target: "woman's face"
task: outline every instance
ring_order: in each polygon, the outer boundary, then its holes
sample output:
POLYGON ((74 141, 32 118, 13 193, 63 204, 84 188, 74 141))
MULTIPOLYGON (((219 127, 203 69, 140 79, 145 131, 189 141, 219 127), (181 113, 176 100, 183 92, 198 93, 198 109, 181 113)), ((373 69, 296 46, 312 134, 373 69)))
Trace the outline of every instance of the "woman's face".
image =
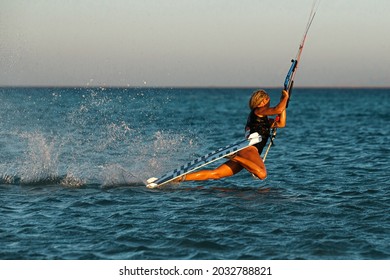
POLYGON ((258 106, 258 107, 269 106, 270 101, 270 97, 268 96, 264 97, 263 99, 258 106))

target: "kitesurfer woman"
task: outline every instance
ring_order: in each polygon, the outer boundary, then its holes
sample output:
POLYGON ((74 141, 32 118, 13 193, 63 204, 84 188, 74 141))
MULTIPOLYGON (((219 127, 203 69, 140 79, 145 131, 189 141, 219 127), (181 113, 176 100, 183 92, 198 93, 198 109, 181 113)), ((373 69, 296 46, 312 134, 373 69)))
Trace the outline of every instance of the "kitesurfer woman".
POLYGON ((229 158, 229 160, 215 169, 211 170, 203 170, 187 174, 179 178, 177 181, 200 181, 212 179, 219 179, 233 175, 239 172, 243 169, 246 169, 256 177, 263 180, 267 177, 267 171, 261 156, 262 151, 267 142, 270 135, 270 129, 274 127, 281 128, 285 126, 286 122, 286 106, 289 96, 288 92, 285 90, 282 91, 282 95, 279 103, 274 107, 270 107, 270 96, 263 90, 256 90, 252 95, 249 101, 250 112, 248 118, 247 123, 245 128, 247 135, 254 132, 258 132, 262 137, 262 141, 254 146, 250 146, 238 152, 229 158), (276 116, 276 118, 269 118, 269 116, 276 116))

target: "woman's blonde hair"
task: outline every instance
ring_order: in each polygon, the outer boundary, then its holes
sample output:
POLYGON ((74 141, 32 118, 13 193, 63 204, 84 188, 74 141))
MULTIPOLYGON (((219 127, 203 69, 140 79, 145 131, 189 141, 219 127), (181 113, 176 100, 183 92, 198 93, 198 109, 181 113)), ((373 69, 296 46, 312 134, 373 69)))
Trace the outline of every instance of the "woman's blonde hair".
POLYGON ((263 99, 268 97, 269 99, 269 95, 265 92, 267 91, 261 89, 259 90, 254 91, 249 101, 249 106, 251 110, 255 109, 263 100, 263 99))

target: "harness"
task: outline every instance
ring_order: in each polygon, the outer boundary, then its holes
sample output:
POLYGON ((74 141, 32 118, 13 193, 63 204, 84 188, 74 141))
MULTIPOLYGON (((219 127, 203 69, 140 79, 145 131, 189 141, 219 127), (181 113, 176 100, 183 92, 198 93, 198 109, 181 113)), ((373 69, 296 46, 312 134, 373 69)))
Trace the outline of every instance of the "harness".
POLYGON ((256 132, 262 137, 262 141, 255 145, 253 146, 257 147, 259 154, 261 155, 263 149, 267 142, 269 137, 270 137, 270 133, 271 125, 267 116, 261 116, 263 117, 257 116, 254 112, 254 110, 252 110, 249 115, 247 121, 245 128, 246 132, 246 135, 256 132))

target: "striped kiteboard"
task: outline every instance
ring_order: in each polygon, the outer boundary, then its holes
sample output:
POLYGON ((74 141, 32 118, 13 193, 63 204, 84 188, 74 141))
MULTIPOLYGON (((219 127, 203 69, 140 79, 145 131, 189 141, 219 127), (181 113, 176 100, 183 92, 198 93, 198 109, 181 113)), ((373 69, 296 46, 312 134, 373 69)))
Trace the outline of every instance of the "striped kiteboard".
POLYGON ((153 177, 148 179, 146 186, 149 188, 157 188, 162 186, 186 174, 190 173, 211 163, 218 160, 231 155, 249 146, 259 143, 261 140, 261 136, 257 133, 251 133, 249 137, 239 141, 233 144, 218 149, 214 151, 196 159, 174 170, 163 175, 159 178, 153 177))

